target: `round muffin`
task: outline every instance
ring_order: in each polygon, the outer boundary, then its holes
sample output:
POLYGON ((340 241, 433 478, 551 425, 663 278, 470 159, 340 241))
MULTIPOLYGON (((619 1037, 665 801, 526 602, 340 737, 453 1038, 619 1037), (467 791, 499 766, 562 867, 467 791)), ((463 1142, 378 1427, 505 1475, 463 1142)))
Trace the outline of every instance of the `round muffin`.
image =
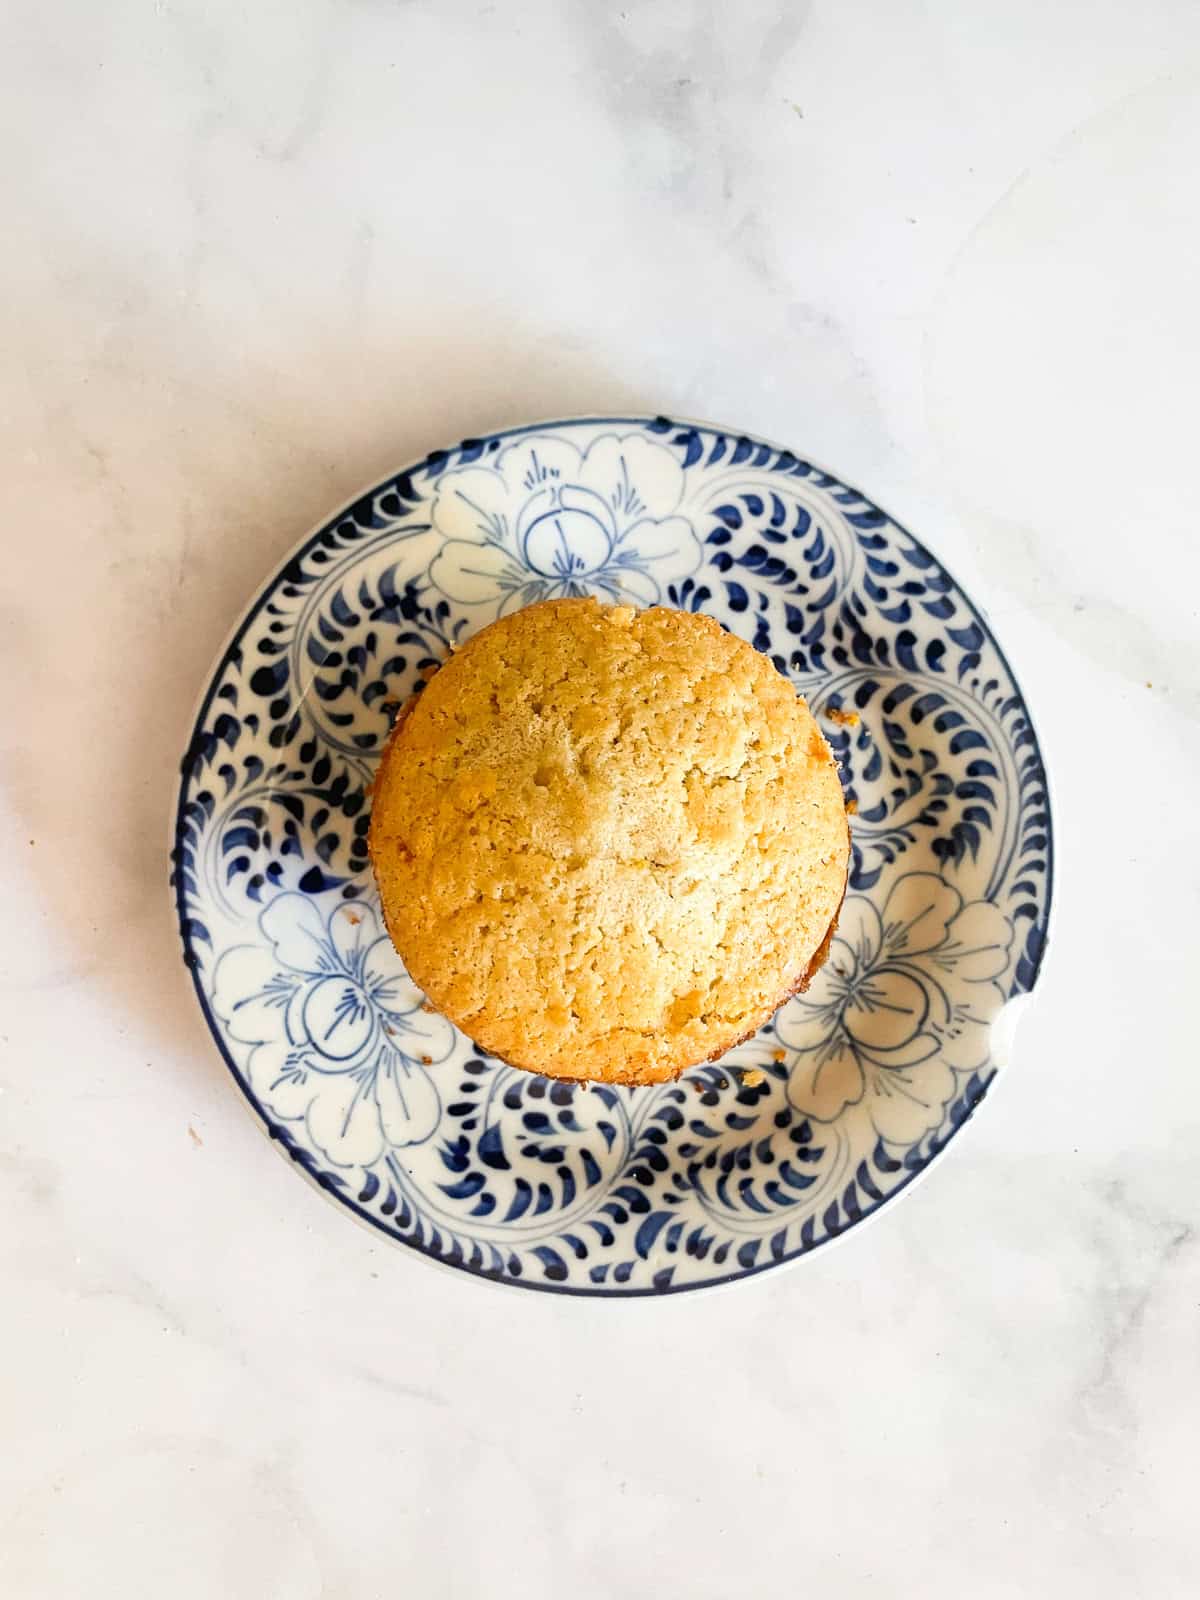
POLYGON ((803 991, 825 957, 846 887, 849 841, 843 794, 831 751, 803 701, 767 658, 705 616, 568 599, 536 604, 488 626, 447 661, 400 717, 376 779, 369 844, 388 930, 414 981, 477 1044, 514 1065, 556 1077, 635 1084, 665 1081, 753 1034, 790 995, 803 991))

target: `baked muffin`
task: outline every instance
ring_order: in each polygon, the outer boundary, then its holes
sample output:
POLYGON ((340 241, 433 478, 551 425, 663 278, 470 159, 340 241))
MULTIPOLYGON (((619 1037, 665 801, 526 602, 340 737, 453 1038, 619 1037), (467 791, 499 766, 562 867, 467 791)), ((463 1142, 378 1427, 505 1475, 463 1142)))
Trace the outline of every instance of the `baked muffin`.
POLYGON ((764 656, 705 616, 568 599, 539 603, 489 625, 448 660, 401 716, 390 739, 375 786, 369 845, 388 930, 414 981, 476 1043, 509 1063, 556 1077, 637 1084, 665 1081, 751 1035, 791 996, 805 988, 825 957, 846 886, 849 840, 842 790, 831 751, 802 699, 764 656))

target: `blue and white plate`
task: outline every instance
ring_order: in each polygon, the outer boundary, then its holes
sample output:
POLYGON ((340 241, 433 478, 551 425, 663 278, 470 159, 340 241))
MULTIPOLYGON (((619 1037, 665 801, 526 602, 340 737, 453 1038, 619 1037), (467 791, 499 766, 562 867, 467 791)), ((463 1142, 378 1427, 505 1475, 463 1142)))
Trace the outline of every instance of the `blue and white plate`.
POLYGON ((218 1048, 265 1129, 304 1174, 381 1234, 436 1260, 502 1284, 610 1296, 668 1293, 737 1279, 793 1260, 853 1227, 902 1190, 939 1155, 988 1090, 1010 1030, 996 1022, 1035 983, 1045 944, 1051 888, 1051 822, 1040 750, 1014 675, 978 611, 934 557, 866 497, 797 455, 739 433, 655 418, 562 421, 464 441, 391 477, 308 538, 250 606, 214 670, 183 758, 172 876, 186 961, 218 1048), (366 853, 370 784, 394 709, 453 647, 496 616, 547 597, 584 594, 706 612, 768 654, 807 697, 838 755, 854 821, 850 887, 833 952, 808 994, 789 1003, 757 1038, 673 1084, 638 1090, 550 1082, 490 1059, 423 1001, 385 937, 366 853))

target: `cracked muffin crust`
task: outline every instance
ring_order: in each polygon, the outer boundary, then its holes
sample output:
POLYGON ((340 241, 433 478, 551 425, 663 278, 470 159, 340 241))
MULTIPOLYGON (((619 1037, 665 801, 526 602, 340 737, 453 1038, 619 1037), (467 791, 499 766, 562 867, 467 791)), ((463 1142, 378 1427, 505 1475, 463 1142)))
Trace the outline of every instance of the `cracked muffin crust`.
POLYGON ((537 604, 489 625, 449 659, 396 723, 376 781, 369 844, 388 930, 414 981, 476 1043, 514 1065, 558 1077, 638 1084, 664 1081, 753 1034, 790 995, 803 990, 823 961, 845 890, 849 850, 846 810, 832 753, 804 702, 766 657, 703 615, 568 599, 537 604))

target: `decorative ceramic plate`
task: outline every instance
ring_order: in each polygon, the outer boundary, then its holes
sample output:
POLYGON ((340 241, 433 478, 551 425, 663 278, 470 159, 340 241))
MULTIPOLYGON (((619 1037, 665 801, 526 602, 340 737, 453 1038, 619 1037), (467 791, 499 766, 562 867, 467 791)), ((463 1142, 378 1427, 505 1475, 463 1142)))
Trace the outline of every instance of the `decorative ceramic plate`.
POLYGON ((183 758, 172 875, 185 956, 205 1018, 237 1083, 277 1145, 335 1200, 395 1242, 480 1277, 537 1289, 616 1296, 673 1292, 737 1279, 793 1260, 860 1223, 925 1170, 976 1108, 996 1073, 1005 1006, 1034 987, 1044 947, 1051 890, 1051 822, 1040 750, 1014 676, 978 611, 927 549, 860 493, 791 452, 739 433, 658 418, 566 420, 463 442, 395 475, 327 523, 298 549, 249 608, 215 667, 183 758), (366 852, 369 785, 395 709, 454 646, 499 615, 548 597, 584 594, 706 612, 765 652, 808 698, 838 757, 853 820, 850 889, 830 958, 807 994, 788 1003, 755 1039, 670 1085, 632 1090, 551 1082, 490 1059, 422 1000, 384 934, 366 852))

